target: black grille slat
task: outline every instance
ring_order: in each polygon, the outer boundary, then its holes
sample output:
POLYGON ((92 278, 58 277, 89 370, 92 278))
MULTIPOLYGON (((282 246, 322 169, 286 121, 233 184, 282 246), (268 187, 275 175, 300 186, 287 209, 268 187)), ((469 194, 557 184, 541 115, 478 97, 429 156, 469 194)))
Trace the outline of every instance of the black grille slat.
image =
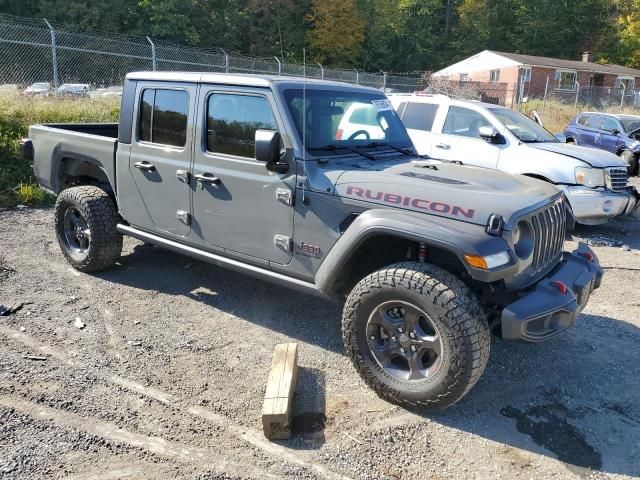
POLYGON ((533 276, 534 275, 544 270, 553 262, 558 258, 562 251, 563 244, 566 225, 566 212, 564 202, 560 201, 544 209, 533 214, 529 217, 529 221, 532 226, 535 237, 533 258, 531 267, 533 276))

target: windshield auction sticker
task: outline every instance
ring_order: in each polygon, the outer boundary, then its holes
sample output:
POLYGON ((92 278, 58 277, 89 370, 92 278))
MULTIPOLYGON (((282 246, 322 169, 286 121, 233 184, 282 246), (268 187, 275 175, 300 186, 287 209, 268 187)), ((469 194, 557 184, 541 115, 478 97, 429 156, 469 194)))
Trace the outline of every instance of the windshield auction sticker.
POLYGON ((371 100, 372 104, 374 105, 378 112, 387 111, 392 110, 393 108, 389 100, 385 98, 386 99, 381 99, 371 100))

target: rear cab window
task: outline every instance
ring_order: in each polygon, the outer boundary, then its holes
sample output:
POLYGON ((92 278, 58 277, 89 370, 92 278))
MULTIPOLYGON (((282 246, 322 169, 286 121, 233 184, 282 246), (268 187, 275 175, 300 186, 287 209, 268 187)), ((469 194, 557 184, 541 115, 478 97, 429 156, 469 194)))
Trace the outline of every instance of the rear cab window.
POLYGON ((189 105, 189 97, 187 91, 179 90, 155 88, 145 88, 142 93, 139 111, 140 119, 138 127, 138 141, 176 147, 184 147, 186 143, 189 105))
POLYGON ((416 103, 408 102, 404 107, 400 109, 401 113, 401 119, 407 129, 419 130, 429 132, 432 130, 433 125, 438 109, 438 104, 422 103, 416 103))

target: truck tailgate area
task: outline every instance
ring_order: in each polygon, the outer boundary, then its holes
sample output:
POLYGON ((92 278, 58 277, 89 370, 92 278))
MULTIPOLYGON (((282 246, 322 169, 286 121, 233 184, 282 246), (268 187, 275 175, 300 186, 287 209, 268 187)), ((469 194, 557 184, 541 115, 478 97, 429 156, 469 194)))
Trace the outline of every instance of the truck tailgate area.
POLYGON ((117 138, 118 124, 73 124, 51 125, 35 125, 29 128, 29 138, 32 142, 33 154, 33 165, 35 176, 42 187, 56 194, 63 188, 62 181, 62 175, 81 176, 86 169, 98 169, 115 187, 115 154, 117 146, 117 138))

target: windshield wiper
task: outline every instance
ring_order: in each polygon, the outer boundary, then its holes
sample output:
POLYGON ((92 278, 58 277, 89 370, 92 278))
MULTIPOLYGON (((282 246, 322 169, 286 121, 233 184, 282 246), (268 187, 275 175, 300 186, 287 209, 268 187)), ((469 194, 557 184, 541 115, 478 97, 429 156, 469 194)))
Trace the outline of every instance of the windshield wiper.
POLYGON ((362 156, 368 159, 372 160, 376 160, 375 156, 362 152, 355 148, 350 146, 344 145, 340 145, 331 144, 320 147, 308 147, 308 150, 335 151, 339 149, 343 149, 362 156))
POLYGON ((389 143, 383 142, 372 142, 370 143, 356 146, 356 148, 369 148, 384 147, 388 147, 401 153, 407 156, 413 156, 415 155, 406 150, 400 147, 398 147, 389 143))

